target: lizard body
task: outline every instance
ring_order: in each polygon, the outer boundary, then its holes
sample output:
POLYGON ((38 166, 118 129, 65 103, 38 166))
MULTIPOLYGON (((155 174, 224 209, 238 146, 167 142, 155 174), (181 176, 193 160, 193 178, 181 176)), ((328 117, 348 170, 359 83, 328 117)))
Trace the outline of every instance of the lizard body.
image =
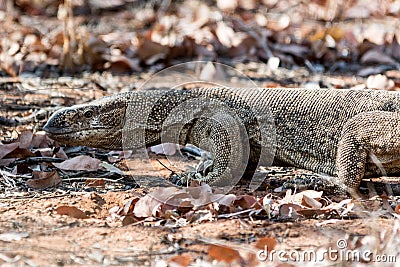
POLYGON ((203 179, 206 183, 223 184, 234 179, 239 179, 245 173, 253 173, 258 165, 268 165, 293 166, 332 176, 338 176, 337 192, 357 189, 362 178, 386 174, 400 174, 400 93, 394 92, 371 90, 331 90, 327 89, 259 88, 234 89, 220 88, 198 88, 190 90, 151 90, 122 93, 85 104, 62 109, 53 114, 44 128, 53 139, 69 145, 82 145, 112 149, 129 149, 169 142, 184 144, 190 143, 211 152, 214 158, 212 171, 203 179))

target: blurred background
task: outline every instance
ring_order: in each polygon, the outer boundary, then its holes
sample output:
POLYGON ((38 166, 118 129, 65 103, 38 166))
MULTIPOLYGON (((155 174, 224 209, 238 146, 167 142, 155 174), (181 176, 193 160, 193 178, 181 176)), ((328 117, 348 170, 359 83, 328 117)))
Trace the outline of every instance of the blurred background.
MULTIPOLYGON (((312 73, 326 72, 356 75, 366 77, 376 74, 385 74, 394 79, 393 87, 398 87, 398 74, 389 71, 399 69, 400 51, 400 0, 381 0, 377 1, 361 0, 234 0, 203 1, 189 0, 178 1, 156 0, 151 1, 117 0, 106 1, 96 0, 0 0, 0 77, 30 76, 45 78, 54 78, 64 75, 79 75, 86 72, 108 71, 114 74, 130 74, 146 71, 153 72, 177 63, 192 60, 211 60, 234 66, 246 64, 246 69, 261 69, 261 65, 270 70, 282 67, 290 69, 303 68, 312 73)), ((265 75, 265 71, 261 71, 260 76, 265 75)))

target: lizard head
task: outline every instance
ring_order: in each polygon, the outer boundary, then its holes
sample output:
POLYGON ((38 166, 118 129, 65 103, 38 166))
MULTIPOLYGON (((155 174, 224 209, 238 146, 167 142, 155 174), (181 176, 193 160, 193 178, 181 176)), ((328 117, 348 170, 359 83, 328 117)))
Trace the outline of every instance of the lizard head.
POLYGON ((124 102, 114 100, 108 97, 86 104, 63 108, 55 112, 49 119, 43 128, 47 133, 49 137, 63 144, 70 145, 81 145, 95 147, 99 148, 116 149, 122 148, 122 143, 121 139, 125 113, 125 106, 124 102))

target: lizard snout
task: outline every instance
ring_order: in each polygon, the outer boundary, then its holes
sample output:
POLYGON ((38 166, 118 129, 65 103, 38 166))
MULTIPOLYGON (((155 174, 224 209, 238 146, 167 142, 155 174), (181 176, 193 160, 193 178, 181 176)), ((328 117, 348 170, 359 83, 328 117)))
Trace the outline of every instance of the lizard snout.
POLYGON ((48 120, 44 126, 43 129, 45 131, 49 134, 57 135, 58 134, 63 134, 68 133, 72 131, 71 127, 72 123, 68 122, 75 116, 76 112, 71 110, 66 109, 62 109, 57 111, 48 119, 48 120))

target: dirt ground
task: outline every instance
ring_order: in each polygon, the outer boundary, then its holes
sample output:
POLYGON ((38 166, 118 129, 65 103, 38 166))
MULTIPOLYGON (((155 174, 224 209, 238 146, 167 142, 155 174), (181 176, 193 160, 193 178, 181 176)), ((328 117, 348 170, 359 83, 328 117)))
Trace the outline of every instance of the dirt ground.
MULTIPOLYGON (((282 221, 233 218, 221 219, 178 227, 163 226, 150 221, 132 225, 122 226, 110 219, 109 210, 133 193, 129 191, 123 192, 109 192, 102 194, 93 193, 46 198, 39 196, 37 198, 3 201, 1 209, 1 232, 22 232, 28 235, 20 240, 7 242, 1 241, 2 261, 7 260, 10 265, 27 266, 121 265, 144 266, 152 266, 161 261, 173 261, 175 255, 188 256, 192 262, 211 262, 208 256, 208 245, 219 244, 236 249, 245 255, 249 250, 250 245, 255 243, 257 239, 264 237, 274 237, 278 242, 276 249, 291 250, 315 250, 330 245, 334 247, 337 241, 342 239, 360 242, 361 237, 367 236, 378 238, 383 234, 392 235, 397 222, 391 219, 368 215, 364 218, 339 220, 331 224, 320 225, 327 220, 309 219, 282 221), (73 205, 92 213, 89 219, 82 220, 59 215, 55 211, 56 207, 65 204, 73 205)), ((377 212, 381 208, 378 204, 373 211, 377 212)))

